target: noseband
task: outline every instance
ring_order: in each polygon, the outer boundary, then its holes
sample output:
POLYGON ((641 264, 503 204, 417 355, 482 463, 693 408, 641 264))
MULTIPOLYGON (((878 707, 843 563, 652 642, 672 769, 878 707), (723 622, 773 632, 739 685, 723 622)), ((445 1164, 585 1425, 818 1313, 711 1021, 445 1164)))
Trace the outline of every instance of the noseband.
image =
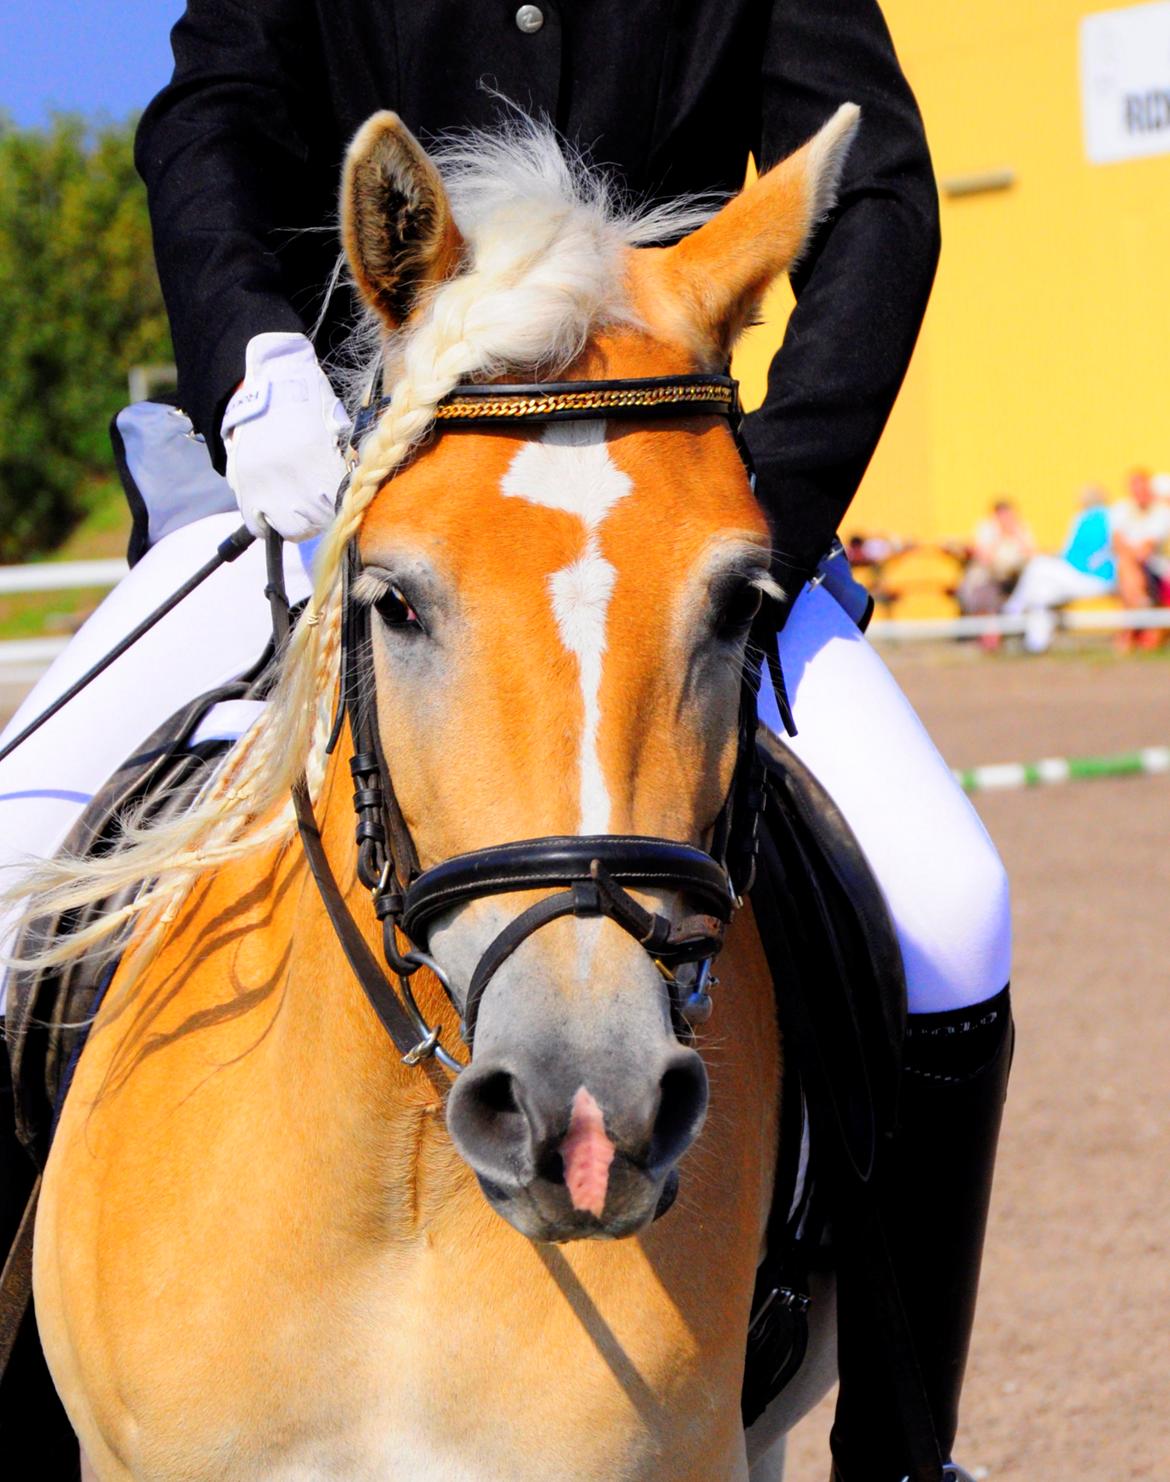
MULTIPOLYGON (((653 959, 669 991, 674 1031, 683 1039, 711 1014, 710 967, 752 874, 762 793, 755 744, 758 666, 748 660, 741 692, 738 753, 729 790, 714 826, 710 853, 682 842, 637 835, 554 836, 519 841, 461 854, 422 871, 379 744, 369 607, 352 599, 353 582, 360 568, 356 537, 346 555, 340 702, 329 751, 335 749, 345 717, 350 720, 359 881, 370 891, 375 915, 383 923, 383 956, 400 983, 400 1001, 350 913, 329 864, 303 777, 294 790, 294 804, 303 847, 327 911, 351 966, 406 1064, 433 1056, 456 1074, 464 1067, 439 1042, 440 1028, 429 1024, 412 993, 411 979, 420 966, 432 970, 461 1017, 463 1040, 471 1047, 482 999, 498 968, 535 932, 560 917, 608 918, 632 936, 653 959), (480 957, 461 1006, 446 974, 430 953, 429 934, 442 914, 479 898, 522 891, 547 892, 500 931, 480 957), (695 912, 678 921, 643 907, 630 892, 634 889, 683 896, 695 912), (690 967, 695 971, 682 982, 675 969, 690 967), (411 944, 405 953, 399 949, 399 933, 411 944)), ((569 420, 674 418, 711 414, 727 418, 742 450, 737 382, 725 376, 685 376, 517 385, 461 385, 437 405, 435 429, 545 423, 569 420)), ((389 403, 363 408, 354 430, 355 446, 389 403)), ((270 588, 279 582, 280 560, 270 558, 270 588)))

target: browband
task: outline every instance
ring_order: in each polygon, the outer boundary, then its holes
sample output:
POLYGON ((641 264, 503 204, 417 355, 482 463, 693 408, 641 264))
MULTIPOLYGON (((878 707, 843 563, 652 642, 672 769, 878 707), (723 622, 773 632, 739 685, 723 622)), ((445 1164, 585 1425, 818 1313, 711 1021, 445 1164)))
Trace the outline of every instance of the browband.
MULTIPOLYGON (((729 376, 699 374, 612 380, 526 383, 520 384, 461 384, 437 403, 433 419, 447 428, 476 426, 488 423, 522 424, 595 419, 677 417, 688 415, 719 415, 737 425, 741 417, 737 381, 729 376)), ((356 447, 391 404, 390 397, 360 409, 352 436, 356 447)))

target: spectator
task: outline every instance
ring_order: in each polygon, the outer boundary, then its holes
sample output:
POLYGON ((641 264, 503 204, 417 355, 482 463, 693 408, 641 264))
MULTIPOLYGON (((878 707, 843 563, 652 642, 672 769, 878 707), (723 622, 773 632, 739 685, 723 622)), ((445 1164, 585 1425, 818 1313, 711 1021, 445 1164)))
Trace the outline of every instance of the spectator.
MULTIPOLYGON (((1014 588, 1021 573, 1034 551, 1034 543, 1030 532, 1011 501, 1001 497, 995 504, 989 517, 979 524, 975 533, 972 556, 956 593, 962 612, 968 615, 997 614, 1014 588)), ((989 632, 980 641, 988 649, 998 647, 999 634, 989 632)))
POLYGON ((906 547, 906 542, 899 536, 892 537, 878 534, 865 537, 863 544, 863 552, 865 561, 872 565, 878 566, 906 547))
MULTIPOLYGON (((1147 471, 1138 469, 1129 476, 1129 498, 1119 501, 1109 512, 1113 551, 1116 557, 1118 590, 1126 609, 1140 609, 1161 604, 1166 570, 1163 548, 1170 535, 1170 506, 1157 496, 1153 479, 1147 471)), ((1128 652, 1136 645, 1146 648, 1157 648, 1161 636, 1158 630, 1146 629, 1139 632, 1130 629, 1118 632, 1119 651, 1128 652)))
POLYGON ((864 566, 870 564, 870 559, 867 553, 865 538, 858 534, 854 534, 848 537, 845 547, 847 558, 851 567, 864 566))
POLYGON ((1110 522, 1103 489, 1091 484, 1081 494, 1081 510, 1073 520, 1061 556, 1036 554, 1028 562, 1002 610, 1007 614, 1026 614, 1024 646, 1029 653, 1047 652, 1056 628, 1055 610, 1073 600, 1109 595, 1116 588, 1116 565, 1113 553, 1110 522))

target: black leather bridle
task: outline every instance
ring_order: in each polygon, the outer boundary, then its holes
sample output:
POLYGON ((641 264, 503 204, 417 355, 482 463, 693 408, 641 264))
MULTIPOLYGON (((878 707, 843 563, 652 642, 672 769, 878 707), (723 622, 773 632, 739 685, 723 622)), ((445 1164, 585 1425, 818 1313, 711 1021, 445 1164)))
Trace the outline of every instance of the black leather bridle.
MULTIPOLYGON (((646 836, 598 835, 547 837, 517 841, 458 855, 423 871, 380 748, 368 605, 352 600, 353 583, 360 569, 356 538, 348 551, 344 581, 341 680, 337 719, 328 749, 334 750, 346 717, 352 734, 358 880, 370 891, 374 913, 382 923, 384 960, 400 982, 400 999, 350 913, 328 862, 304 778, 293 791, 301 841, 324 904, 351 967, 406 1064, 433 1057, 457 1074, 464 1066, 439 1043, 440 1027, 429 1024, 412 993, 411 977, 422 966, 434 972, 461 1018, 463 1039, 470 1048, 484 994, 497 970, 534 932, 562 916, 607 917, 636 939, 655 961, 669 990, 674 1031, 683 1039, 711 1014, 710 967, 752 876, 763 785, 755 745, 759 649, 750 644, 741 693, 738 754, 729 789, 713 829, 710 852, 678 841, 646 836), (534 890, 549 892, 518 915, 488 944, 474 971, 463 1006, 458 1003, 448 977, 429 951, 429 931, 443 912, 488 895, 534 890), (640 905, 631 889, 683 894, 697 910, 678 922, 640 905), (675 971, 688 965, 695 969, 685 983, 675 971), (400 932, 411 946, 404 953, 397 944, 400 932)), ((737 383, 728 377, 698 375, 584 382, 459 386, 436 407, 435 429, 593 419, 726 416, 742 449, 737 383)), ((365 408, 354 430, 355 446, 389 403, 365 408)), ((270 596, 279 585, 279 551, 269 564, 270 596)))

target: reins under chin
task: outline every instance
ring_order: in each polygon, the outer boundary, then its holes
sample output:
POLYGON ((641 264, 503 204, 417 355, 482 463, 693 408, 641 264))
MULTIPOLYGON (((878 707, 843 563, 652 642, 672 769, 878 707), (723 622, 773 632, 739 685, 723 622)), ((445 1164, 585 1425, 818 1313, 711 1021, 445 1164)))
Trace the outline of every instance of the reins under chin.
MULTIPOLYGON (((338 708, 327 750, 333 752, 346 719, 351 733, 358 879, 370 892, 374 915, 381 922, 383 955, 401 990, 396 994, 343 897, 327 857, 304 773, 293 789, 294 811, 310 870, 350 967, 404 1062, 413 1065, 432 1057, 455 1074, 465 1067, 443 1045, 415 999, 410 981, 421 966, 433 971, 459 1016, 465 1044, 471 1048, 482 1000, 498 970, 531 935, 562 916, 606 917, 635 939, 651 957, 665 984, 676 1034, 685 1041, 712 1012, 710 968, 752 878, 763 797, 762 774, 755 743, 760 657, 766 657, 784 714, 788 709, 775 646, 760 623, 744 669, 740 701, 737 758, 708 852, 681 841, 646 836, 572 835, 515 841, 452 857, 423 871, 380 747, 368 606, 351 597, 359 557, 354 537, 343 561, 341 668, 338 708), (497 934, 479 958, 462 1005, 429 947, 430 928, 446 912, 489 895, 537 890, 545 893, 497 934), (679 921, 640 905, 633 889, 684 896, 698 909, 679 921), (694 968, 688 979, 679 978, 679 968, 694 968)), ((460 386, 437 405, 436 428, 536 424, 570 420, 727 417, 743 455, 737 383, 728 377, 694 375, 609 381, 460 386)), ((269 598, 278 653, 288 641, 289 620, 279 536, 270 533, 267 552, 269 598)), ((360 412, 354 436, 358 442, 387 404, 381 403, 360 412)))

